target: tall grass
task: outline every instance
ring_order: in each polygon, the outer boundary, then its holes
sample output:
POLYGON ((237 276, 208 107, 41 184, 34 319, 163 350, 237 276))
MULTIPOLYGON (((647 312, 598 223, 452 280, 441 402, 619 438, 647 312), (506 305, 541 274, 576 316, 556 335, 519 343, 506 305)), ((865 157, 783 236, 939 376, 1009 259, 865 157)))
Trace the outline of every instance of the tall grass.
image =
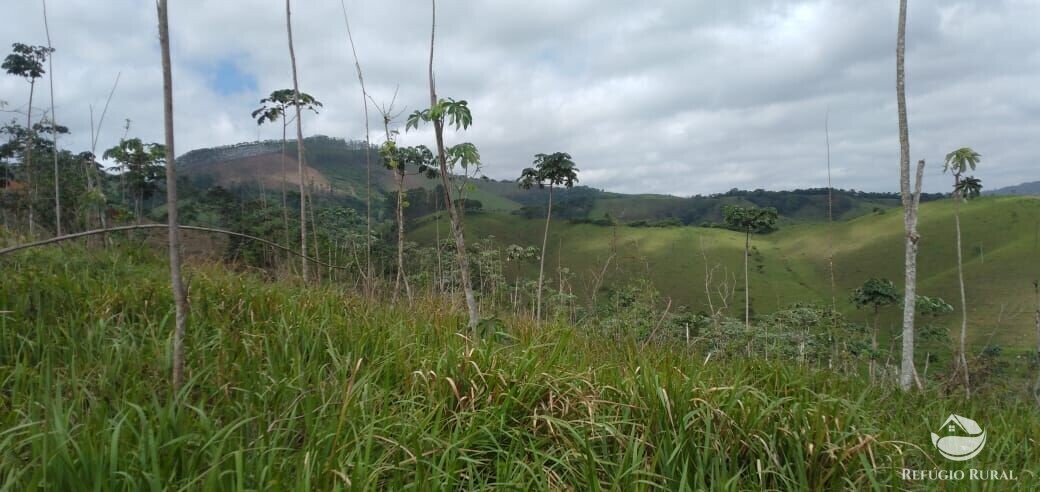
POLYGON ((951 401, 930 393, 911 395, 795 365, 752 360, 715 363, 681 349, 599 341, 570 326, 535 327, 522 320, 506 320, 504 331, 473 339, 465 329, 465 317, 433 300, 398 308, 371 304, 337 288, 268 283, 251 274, 226 272, 220 265, 194 264, 187 271, 192 306, 188 343, 189 382, 174 395, 168 382, 172 304, 160 257, 139 249, 97 254, 71 248, 26 254, 0 261, 0 266, 0 468, 0 489, 115 490, 286 490, 503 488, 508 489, 654 489, 771 490, 902 488, 935 486, 902 482, 897 473, 902 467, 1012 469, 1020 479, 1011 486, 1028 488, 1040 470, 1040 416, 1025 402, 985 400, 951 401), (944 461, 931 447, 928 434, 952 412, 973 417, 990 435, 984 452, 967 466, 944 461))

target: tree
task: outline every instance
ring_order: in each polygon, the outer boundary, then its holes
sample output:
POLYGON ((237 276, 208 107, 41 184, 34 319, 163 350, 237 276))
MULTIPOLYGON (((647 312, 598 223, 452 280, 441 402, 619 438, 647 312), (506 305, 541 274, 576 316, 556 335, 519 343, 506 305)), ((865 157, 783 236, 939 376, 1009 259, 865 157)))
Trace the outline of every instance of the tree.
POLYGON ((850 300, 858 308, 869 307, 873 309, 874 318, 872 327, 871 346, 872 351, 869 368, 871 383, 875 383, 876 371, 876 361, 878 354, 878 335, 880 311, 882 307, 893 305, 899 303, 899 294, 893 282, 887 279, 872 278, 867 280, 864 284, 853 291, 850 300))
MULTIPOLYGON (((285 165, 285 159, 287 136, 287 126, 296 119, 287 119, 286 110, 290 107, 296 107, 296 102, 293 89, 282 89, 274 91, 266 98, 260 99, 260 107, 251 113, 252 117, 256 120, 258 125, 278 120, 282 122, 282 143, 280 156, 281 168, 281 190, 283 219, 286 245, 289 243, 289 231, 287 197, 287 179, 285 165)), ((322 103, 309 94, 300 92, 299 102, 305 109, 318 113, 317 108, 323 107, 322 103)))
POLYGON ((963 147, 946 155, 943 172, 950 172, 954 179, 953 198, 955 202, 955 220, 957 263, 962 316, 961 330, 959 343, 958 366, 962 374, 967 398, 971 397, 970 379, 966 356, 967 311, 963 268, 960 218, 960 206, 962 201, 978 197, 981 193, 981 180, 972 176, 963 176, 967 172, 975 169, 981 158, 980 154, 968 147, 963 147))
POLYGON ((186 291, 181 277, 180 230, 178 226, 177 185, 175 166, 173 108, 172 89, 172 75, 170 55, 170 43, 168 25, 167 0, 157 0, 157 6, 163 77, 163 95, 167 200, 168 232, 169 252, 171 276, 171 285, 175 302, 175 328, 173 344, 173 359, 172 382, 174 389, 179 390, 184 383, 184 341, 188 311, 186 291))
POLYGON ((750 330, 750 305, 748 264, 750 245, 750 236, 752 232, 768 232, 773 230, 779 214, 775 208, 741 207, 727 205, 723 207, 724 221, 729 227, 745 233, 744 267, 745 279, 745 328, 750 330))
POLYGON ((903 314, 901 367, 899 380, 901 388, 906 392, 910 389, 915 379, 916 371, 914 365, 914 322, 915 310, 917 253, 920 239, 917 228, 919 207, 925 161, 918 162, 913 190, 911 190, 910 173, 910 155, 905 87, 905 72, 904 67, 907 0, 900 0, 896 49, 896 82, 897 104, 900 150, 900 192, 904 215, 905 245, 905 282, 903 314))
POLYGON ((552 213, 552 196, 553 188, 562 185, 569 189, 578 181, 577 174, 578 170, 569 154, 561 152, 557 152, 550 154, 536 154, 533 163, 535 167, 524 169, 517 181, 521 188, 528 189, 536 185, 540 188, 548 187, 548 202, 546 220, 540 257, 540 265, 536 299, 536 319, 541 320, 541 313, 545 255, 547 248, 547 239, 552 213))
POLYGON ((308 282, 308 264, 305 255, 307 254, 306 247, 306 175, 304 158, 305 154, 302 126, 302 99, 299 87, 295 53, 293 43, 290 0, 286 0, 286 23, 293 82, 293 105, 295 109, 295 113, 297 136, 297 152, 299 176, 300 208, 301 257, 302 275, 304 282, 308 282))
POLYGON ((397 230, 397 271, 394 289, 395 300, 403 281, 407 295, 411 300, 411 291, 405 274, 404 259, 404 193, 404 178, 409 175, 425 174, 430 179, 436 177, 433 153, 425 146, 421 145, 413 147, 398 147, 393 139, 394 132, 389 132, 389 118, 388 113, 384 113, 384 122, 388 139, 381 148, 381 152, 385 166, 394 173, 397 186, 396 208, 397 230), (416 170, 409 174, 409 168, 416 170))
POLYGON ((133 197, 133 203, 136 220, 140 224, 143 213, 142 208, 143 201, 151 197, 158 189, 158 184, 162 171, 162 163, 169 164, 164 146, 156 143, 145 144, 138 138, 122 139, 119 144, 105 151, 103 155, 104 159, 114 159, 120 166, 127 186, 133 197))
POLYGON ((9 74, 25 78, 30 82, 29 99, 26 114, 26 128, 30 129, 27 134, 25 165, 27 172, 28 214, 29 235, 34 234, 34 208, 32 203, 34 192, 32 180, 32 154, 33 142, 32 109, 35 81, 46 73, 43 67, 43 62, 47 60, 53 49, 42 46, 32 46, 19 43, 12 43, 12 53, 8 55, 0 66, 9 74))
POLYGON ((56 116, 54 100, 53 54, 55 51, 51 45, 51 41, 47 16, 46 0, 42 0, 43 12, 43 17, 47 42, 47 48, 52 55, 47 58, 48 65, 50 93, 50 116, 52 121, 55 122, 52 129, 52 138, 54 146, 52 150, 54 177, 53 175, 54 196, 55 224, 56 236, 62 236, 62 224, 61 213, 59 159, 56 116))
POLYGON ((417 110, 410 115, 406 124, 406 130, 418 127, 419 122, 433 123, 437 150, 437 159, 444 192, 445 205, 448 210, 454 240, 456 247, 461 280, 469 315, 469 329, 475 330, 479 322, 479 310, 472 287, 462 221, 450 192, 451 187, 448 166, 448 157, 444 142, 444 127, 446 122, 457 130, 468 128, 472 123, 472 116, 466 100, 456 101, 450 98, 438 99, 436 91, 433 66, 434 46, 436 27, 436 1, 431 0, 432 9, 431 34, 428 74, 430 93, 430 107, 423 110, 417 110))
MULTIPOLYGON (((371 144, 368 105, 369 98, 365 84, 361 67, 353 39, 345 3, 341 0, 341 7, 357 74, 363 102, 365 125, 365 150, 366 184, 366 252, 365 290, 371 295, 372 260, 371 256, 372 250, 372 192, 371 169, 371 144)), ((389 117, 389 113, 384 111, 384 121, 389 117)))

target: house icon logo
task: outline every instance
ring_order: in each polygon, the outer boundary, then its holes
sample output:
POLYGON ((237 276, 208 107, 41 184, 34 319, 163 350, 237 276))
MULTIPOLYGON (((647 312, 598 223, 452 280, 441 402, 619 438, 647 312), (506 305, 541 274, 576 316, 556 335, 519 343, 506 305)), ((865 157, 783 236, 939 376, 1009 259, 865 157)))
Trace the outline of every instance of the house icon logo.
POLYGON ((931 433, 931 439, 933 444, 945 458, 955 461, 965 461, 975 457, 980 453, 986 442, 986 432, 972 419, 954 414, 949 416, 938 433, 931 433))

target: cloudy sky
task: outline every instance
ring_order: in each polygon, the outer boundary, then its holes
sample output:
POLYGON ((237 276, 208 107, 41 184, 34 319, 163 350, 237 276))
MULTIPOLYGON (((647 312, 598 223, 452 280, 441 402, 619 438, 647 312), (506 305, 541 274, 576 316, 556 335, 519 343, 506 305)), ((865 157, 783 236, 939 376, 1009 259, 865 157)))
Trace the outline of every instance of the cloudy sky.
MULTIPOLYGON (((779 189, 826 186, 825 114, 829 113, 834 183, 836 187, 883 191, 898 190, 898 145, 894 85, 894 51, 898 0, 763 1, 741 0, 632 2, 623 0, 442 0, 439 4, 435 68, 439 95, 469 100, 475 123, 467 133, 448 135, 448 142, 471 141, 479 147, 490 178, 514 178, 537 152, 567 151, 575 157, 583 184, 615 191, 686 195, 724 191, 732 187, 779 189)), ((909 0, 907 71, 912 159, 927 159, 926 190, 939 192, 949 186, 940 166, 946 151, 969 145, 984 155, 979 175, 990 188, 1040 179, 1040 40, 1040 0, 909 0)), ((258 128, 249 113, 269 91, 291 86, 284 4, 275 0, 170 0, 178 154, 197 148, 258 139, 258 128)), ((161 142, 161 81, 154 4, 147 0, 52 0, 48 3, 54 62, 57 119, 74 133, 61 144, 77 150, 89 148, 90 105, 98 115, 117 73, 121 78, 100 136, 99 149, 116 144, 128 118, 130 135, 161 142)), ((430 4, 417 0, 345 1, 369 93, 378 101, 388 102, 398 87, 397 109, 409 111, 428 105, 426 78, 430 20, 430 4)), ((355 139, 364 137, 363 105, 346 34, 340 0, 296 0, 293 15, 301 88, 326 104, 320 115, 305 117, 305 132, 355 139)), ((15 42, 46 44, 41 1, 7 0, 0 35, 0 50, 15 42)), ((0 97, 8 111, 25 111, 29 84, 12 76, 0 75, 0 97)), ((433 144, 430 131, 410 132, 401 142, 433 144)), ((44 81, 33 107, 39 112, 49 105, 44 81)), ((259 128, 259 138, 279 138, 276 125, 259 128)), ((373 130, 381 124, 373 111, 373 130)))

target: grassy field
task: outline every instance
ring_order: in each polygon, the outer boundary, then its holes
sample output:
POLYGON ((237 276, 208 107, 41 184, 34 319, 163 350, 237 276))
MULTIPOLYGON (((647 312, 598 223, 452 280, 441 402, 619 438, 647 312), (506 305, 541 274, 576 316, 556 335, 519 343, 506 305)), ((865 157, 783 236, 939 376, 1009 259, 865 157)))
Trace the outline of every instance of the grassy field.
MULTIPOLYGON (((989 433, 987 445, 970 467, 1014 471, 1017 483, 974 483, 975 488, 1031 490, 1040 471, 1040 418, 1031 402, 977 397, 968 403, 929 392, 907 395, 891 388, 788 362, 761 360, 709 361, 682 348, 607 343, 568 326, 535 327, 522 320, 508 320, 499 334, 478 341, 461 333, 464 318, 441 302, 422 301, 409 309, 369 303, 337 288, 265 282, 251 274, 227 272, 222 265, 192 263, 186 272, 192 301, 188 345, 189 382, 174 395, 167 384, 172 306, 162 254, 142 248, 88 253, 77 246, 0 259, 0 318, 0 490, 56 489, 61 490, 293 490, 502 488, 515 490, 602 489, 730 490, 901 489, 962 488, 955 484, 902 481, 901 468, 959 470, 970 466, 942 460, 930 445, 929 435, 951 412, 977 419, 989 433)), ((732 247, 733 238, 722 231, 707 231, 719 249, 732 247)))
MULTIPOLYGON (((743 235, 725 230, 689 227, 657 228, 607 227, 556 221, 550 233, 547 268, 567 267, 578 276, 573 283, 578 292, 591 283, 591 272, 599 272, 616 246, 617 255, 611 263, 610 281, 619 282, 645 273, 665 295, 696 310, 706 309, 705 268, 717 265, 716 280, 726 273, 737 278, 737 292, 730 304, 743 305, 743 235)), ((1036 346, 1033 322, 1034 299, 1032 281, 1040 276, 1040 199, 1023 197, 988 197, 962 205, 963 243, 971 341, 978 351, 987 343, 1020 350, 1036 346)), ((752 237, 753 255, 750 275, 753 310, 767 313, 792 302, 812 302, 830 305, 831 295, 828 264, 829 232, 827 223, 786 223, 778 232, 752 237)), ((834 223, 833 232, 837 308, 851 316, 866 318, 866 313, 858 313, 848 301, 849 292, 871 277, 886 277, 901 285, 903 268, 902 215, 898 208, 834 223)), ((954 204, 947 200, 922 204, 920 226, 919 293, 943 298, 956 307, 959 303, 955 257, 954 204)), ((544 222, 510 215, 486 213, 467 216, 467 234, 472 238, 493 235, 500 244, 540 245, 544 222)), ((427 243, 434 235, 434 220, 428 219, 413 227, 410 238, 427 243)), ((888 308, 883 317, 884 326, 893 327, 899 319, 898 308, 888 308)), ((949 326, 958 324, 959 311, 938 321, 949 326)), ((528 273, 536 275, 536 265, 527 265, 528 273)), ((442 236, 447 229, 447 220, 441 220, 442 236)))

